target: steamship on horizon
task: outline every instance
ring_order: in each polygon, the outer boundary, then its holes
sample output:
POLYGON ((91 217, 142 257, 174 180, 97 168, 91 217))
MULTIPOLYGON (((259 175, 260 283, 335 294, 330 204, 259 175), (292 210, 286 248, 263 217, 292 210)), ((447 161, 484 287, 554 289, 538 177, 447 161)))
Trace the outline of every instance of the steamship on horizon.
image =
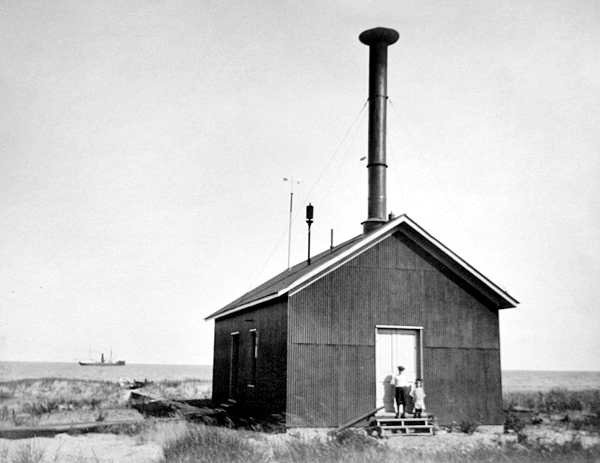
POLYGON ((123 366, 126 364, 125 360, 117 360, 113 361, 112 356, 112 351, 111 354, 110 359, 106 359, 103 352, 99 361, 90 359, 91 360, 78 360, 79 365, 84 366, 123 366))

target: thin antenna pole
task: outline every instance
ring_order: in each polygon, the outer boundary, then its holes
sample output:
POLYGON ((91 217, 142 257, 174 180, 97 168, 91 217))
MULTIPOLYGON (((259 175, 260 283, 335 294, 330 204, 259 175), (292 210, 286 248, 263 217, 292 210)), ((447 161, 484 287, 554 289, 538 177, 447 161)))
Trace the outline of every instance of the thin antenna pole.
POLYGON ((291 186, 290 195, 289 223, 288 226, 288 271, 291 271, 291 233, 292 223, 293 201, 293 189, 294 183, 300 184, 300 181, 294 182, 293 176, 291 179, 283 178, 283 181, 290 181, 291 186))
POLYGON ((292 221, 293 201, 293 178, 291 183, 292 185, 290 195, 290 205, 289 216, 288 237, 288 271, 292 270, 291 269, 291 231, 292 221))

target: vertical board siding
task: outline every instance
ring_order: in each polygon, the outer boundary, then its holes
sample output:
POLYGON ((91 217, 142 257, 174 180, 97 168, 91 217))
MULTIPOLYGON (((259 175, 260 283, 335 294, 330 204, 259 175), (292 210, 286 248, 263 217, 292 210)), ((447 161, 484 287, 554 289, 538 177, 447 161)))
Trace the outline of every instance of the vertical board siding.
POLYGON ((502 406, 500 378, 498 311, 489 308, 447 276, 447 272, 400 232, 374 246, 289 298, 288 381, 288 426, 335 426, 375 407, 375 325, 423 326, 423 360, 429 411, 442 419, 461 417, 489 424, 500 423, 502 406))

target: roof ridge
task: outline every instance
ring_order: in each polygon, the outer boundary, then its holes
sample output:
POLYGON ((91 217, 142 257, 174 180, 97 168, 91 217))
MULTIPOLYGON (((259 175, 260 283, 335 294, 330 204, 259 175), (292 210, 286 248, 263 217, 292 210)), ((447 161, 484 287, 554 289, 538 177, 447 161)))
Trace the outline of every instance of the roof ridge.
POLYGON ((442 259, 448 259, 458 269, 463 271, 481 285, 486 291, 490 290, 505 301, 504 307, 515 307, 518 301, 508 294, 506 290, 500 287, 439 241, 406 215, 402 214, 370 232, 350 239, 311 258, 311 264, 306 260, 280 273, 208 316, 205 320, 221 317, 245 308, 288 294, 293 294, 352 259, 357 255, 365 251, 393 234, 400 225, 404 224, 426 243, 425 247, 432 246, 436 250, 441 252, 442 259))

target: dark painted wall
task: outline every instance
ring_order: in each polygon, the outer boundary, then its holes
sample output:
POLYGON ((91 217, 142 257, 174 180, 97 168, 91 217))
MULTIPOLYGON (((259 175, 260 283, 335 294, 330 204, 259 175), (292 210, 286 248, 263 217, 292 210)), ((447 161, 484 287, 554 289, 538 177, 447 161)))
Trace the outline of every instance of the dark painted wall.
POLYGON ((424 348, 426 388, 427 397, 426 401, 429 411, 438 417, 441 423, 449 424, 453 421, 471 420, 483 424, 501 424, 503 420, 503 408, 501 384, 500 353, 497 349, 442 348, 424 348))
POLYGON ((256 409, 263 413, 285 413, 287 342, 287 300, 280 300, 269 305, 221 319, 215 321, 215 334, 213 380, 213 400, 219 403, 227 403, 229 398, 230 358, 231 332, 240 331, 239 360, 239 375, 237 403, 249 411, 256 409), (251 385, 252 367, 251 330, 256 328, 258 335, 257 376, 255 383, 251 385))
POLYGON ((448 271, 412 241, 397 233, 290 297, 289 325, 288 400, 288 426, 337 426, 375 407, 375 325, 423 326, 424 374, 428 412, 436 415, 442 424, 469 418, 484 424, 500 424, 502 420, 498 311, 485 305, 450 278, 448 271))

